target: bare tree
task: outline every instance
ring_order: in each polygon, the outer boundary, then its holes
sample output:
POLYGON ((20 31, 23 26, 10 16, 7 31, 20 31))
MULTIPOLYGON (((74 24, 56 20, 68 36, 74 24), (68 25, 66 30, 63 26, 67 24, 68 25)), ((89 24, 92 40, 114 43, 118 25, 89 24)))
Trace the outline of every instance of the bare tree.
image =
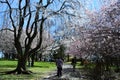
POLYGON ((12 71, 6 73, 15 73, 19 74, 24 73, 28 73, 30 72, 26 70, 26 63, 29 56, 33 54, 40 49, 42 42, 43 31, 45 24, 45 23, 50 16, 57 15, 57 14, 61 15, 62 11, 63 10, 64 10, 63 13, 69 15, 67 12, 65 13, 66 7, 68 8, 69 6, 70 8, 74 5, 71 5, 71 4, 75 2, 72 0, 69 1, 65 0, 66 1, 58 0, 45 0, 47 1, 39 0, 20 0, 19 1, 13 0, 0 0, 0 5, 4 5, 5 6, 7 10, 3 11, 3 13, 7 15, 7 21, 5 17, 6 24, 8 22, 9 25, 5 26, 3 26, 3 29, 7 29, 13 32, 14 36, 14 44, 17 51, 18 57, 18 61, 16 69, 12 71), (24 45, 21 41, 22 35, 24 30, 25 30, 25 38, 23 39, 24 45), (32 47, 33 42, 36 37, 37 37, 37 44, 32 47), (59 1, 60 5, 59 6, 55 6, 58 5, 54 3, 58 3, 59 1), (70 3, 70 5, 66 4, 66 3, 70 3))

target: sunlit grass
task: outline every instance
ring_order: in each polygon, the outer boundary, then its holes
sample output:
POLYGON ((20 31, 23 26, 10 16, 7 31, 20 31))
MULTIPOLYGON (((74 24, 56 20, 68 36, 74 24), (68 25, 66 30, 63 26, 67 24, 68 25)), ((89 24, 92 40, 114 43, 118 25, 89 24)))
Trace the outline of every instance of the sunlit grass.
MULTIPOLYGON (((84 67, 85 66, 81 65, 81 62, 77 61, 76 65, 77 66, 75 67, 80 69, 84 67)), ((70 60, 69 62, 66 62, 66 64, 71 64, 70 60)))
POLYGON ((34 74, 26 75, 22 75, 24 74, 18 75, 11 74, 7 75, 2 73, 3 72, 13 70, 16 68, 17 61, 12 61, 4 60, 0 60, 0 80, 41 80, 42 78, 43 77, 49 73, 51 71, 55 70, 56 68, 55 63, 53 62, 35 62, 35 66, 33 67, 27 67, 27 69, 32 71, 33 73, 34 74))

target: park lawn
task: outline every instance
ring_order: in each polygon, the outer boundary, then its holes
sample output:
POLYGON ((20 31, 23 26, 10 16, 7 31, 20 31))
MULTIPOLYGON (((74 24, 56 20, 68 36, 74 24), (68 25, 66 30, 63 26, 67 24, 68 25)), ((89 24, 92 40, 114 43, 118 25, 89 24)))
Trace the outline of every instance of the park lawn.
MULTIPOLYGON (((81 65, 81 62, 77 62, 76 64, 76 68, 79 68, 80 69, 84 67, 85 66, 81 65)), ((70 60, 69 62, 66 62, 66 64, 71 64, 70 60)))
POLYGON ((26 75, 21 74, 19 75, 10 74, 6 75, 8 74, 3 74, 2 72, 13 70, 16 68, 17 61, 4 60, 0 60, 0 80, 42 80, 40 79, 47 75, 50 71, 54 71, 56 68, 55 63, 53 62, 35 62, 35 66, 33 67, 27 67, 27 69, 32 71, 33 73, 34 74, 26 75))

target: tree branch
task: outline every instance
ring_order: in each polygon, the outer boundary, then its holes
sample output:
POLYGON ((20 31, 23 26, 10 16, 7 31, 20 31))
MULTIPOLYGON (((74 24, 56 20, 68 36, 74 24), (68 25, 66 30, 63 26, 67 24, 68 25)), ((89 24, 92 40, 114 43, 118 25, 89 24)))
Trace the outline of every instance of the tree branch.
POLYGON ((8 1, 6 0, 6 4, 7 4, 10 10, 10 15, 9 15, 12 23, 13 29, 14 27, 14 34, 15 32, 14 36, 16 37, 16 29, 13 18, 12 17, 12 8, 8 1))
POLYGON ((3 28, 5 29, 1 29, 0 31, 8 30, 12 32, 14 32, 14 30, 7 28, 3 28))
POLYGON ((54 0, 47 0, 47 4, 43 7, 47 8, 51 3, 53 3, 54 0))
POLYGON ((2 1, 0 0, 0 3, 8 3, 6 1, 2 1))

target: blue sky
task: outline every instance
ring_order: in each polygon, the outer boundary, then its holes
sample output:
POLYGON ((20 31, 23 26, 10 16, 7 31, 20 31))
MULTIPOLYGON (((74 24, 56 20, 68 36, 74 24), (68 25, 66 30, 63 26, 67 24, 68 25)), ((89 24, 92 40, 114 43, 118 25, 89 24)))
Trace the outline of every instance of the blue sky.
MULTIPOLYGON (((87 7, 87 9, 90 9, 90 10, 99 10, 101 5, 100 3, 100 0, 81 0, 83 4, 84 3, 84 1, 88 3, 85 5, 87 7), (88 2, 87 1, 88 1, 88 2)), ((3 14, 1 12, 4 11, 7 7, 0 4, 0 20, 1 22, 0 22, 0 27, 2 22, 3 22, 3 18, 2 17, 3 17, 3 14), (1 16, 2 15, 2 16, 1 16)), ((17 5, 17 0, 14 0, 15 3, 13 5, 15 7, 17 5)), ((56 7, 55 6, 57 6, 57 7, 61 5, 57 3, 57 5, 54 6, 53 8, 55 8, 56 9, 56 7)), ((33 1, 32 3, 34 4, 34 2, 35 0, 30 0, 33 1)), ((46 0, 44 0, 44 4, 45 4, 46 0)), ((57 0, 54 1, 57 1, 57 0)), ((23 3, 25 3, 23 2, 23 3)), ((24 1, 24 0, 23 0, 24 1)))
POLYGON ((0 52, 0 59, 2 56, 2 52, 0 52))
MULTIPOLYGON (((82 1, 83 5, 84 3, 86 4, 84 6, 89 10, 91 10, 91 11, 94 10, 94 11, 99 10, 101 6, 100 0, 79 0, 82 1)), ((1 22, 0 22, 0 28, 2 26, 2 23, 3 23, 3 17, 4 15, 1 13, 1 11, 4 11, 6 8, 5 6, 3 7, 3 5, 0 5, 0 20, 1 22), (3 15, 1 16, 1 15, 3 15)), ((58 3, 57 3, 54 6, 50 8, 54 8, 57 9, 57 8, 62 5, 58 3), (56 7, 56 6, 58 6, 56 7)), ((17 5, 17 0, 14 1, 16 3, 13 4, 14 7, 17 5)), ((51 28, 51 31, 54 31, 55 27, 53 27, 51 28)), ((34 6, 34 2, 35 0, 31 0, 32 2, 31 3, 33 3, 34 6)), ((45 4, 47 0, 44 0, 44 3, 43 4, 45 4)), ((57 0, 55 0, 56 2, 57 0)), ((58 24, 57 25, 59 26, 58 24)), ((24 1, 24 0, 23 0, 24 1)), ((74 1, 74 0, 73 0, 74 1)), ((24 3, 24 2, 23 3, 24 3)))
POLYGON ((87 6, 87 9, 97 11, 95 10, 99 10, 101 7, 102 6, 100 0, 88 0, 91 2, 88 2, 86 6, 87 6))

